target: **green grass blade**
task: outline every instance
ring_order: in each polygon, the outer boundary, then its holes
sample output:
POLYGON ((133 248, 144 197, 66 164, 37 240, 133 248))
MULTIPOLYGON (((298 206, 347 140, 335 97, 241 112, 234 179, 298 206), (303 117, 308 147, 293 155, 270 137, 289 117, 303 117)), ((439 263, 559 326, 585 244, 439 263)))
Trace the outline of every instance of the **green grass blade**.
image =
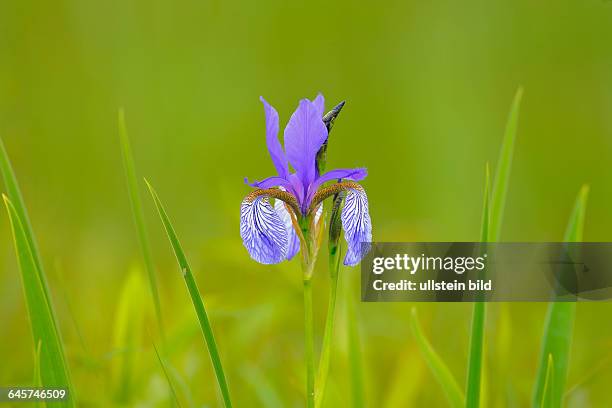
POLYGON ((340 263, 341 245, 337 245, 334 252, 330 252, 329 257, 330 279, 330 291, 328 301, 328 307, 321 352, 315 385, 316 392, 315 401, 315 407, 320 408, 323 404, 331 360, 332 342, 334 331, 335 314, 340 263))
POLYGON ((243 366, 242 373, 246 381, 251 385, 257 396, 262 406, 268 408, 279 408, 284 406, 280 397, 274 387, 268 379, 266 373, 256 366, 251 364, 243 366))
POLYGON ((166 365, 159 353, 154 343, 153 346, 156 356, 161 367, 169 387, 173 396, 175 402, 179 408, 181 408, 181 404, 173 382, 166 367, 166 365))
POLYGON ((113 335, 113 348, 116 355, 113 359, 111 369, 114 397, 117 402, 125 404, 130 402, 133 394, 136 377, 136 371, 139 364, 139 357, 143 333, 144 315, 143 311, 146 297, 146 288, 138 269, 132 269, 125 279, 120 293, 115 315, 113 335))
POLYGON ((542 401, 540 407, 543 408, 552 408, 552 392, 554 388, 553 385, 553 377, 552 379, 554 368, 554 361, 552 355, 549 354, 548 359, 546 371, 545 381, 544 383, 542 401))
POLYGON ((213 366, 225 405, 227 408, 231 407, 230 395, 218 350, 213 334, 212 328, 207 315, 202 297, 198 288, 183 250, 177 237, 175 231, 157 194, 150 184, 145 180, 153 199, 173 249, 186 284, 205 339, 213 366))
POLYGON ((26 239, 31 250, 33 259, 42 282, 45 296, 49 298, 47 285, 43 267, 34 235, 21 192, 7 153, 1 138, 0 140, 0 168, 8 195, 22 224, 26 239))
POLYGON ((53 307, 45 293, 44 287, 40 277, 40 273, 27 237, 26 231, 18 212, 7 196, 3 196, 10 222, 18 264, 21 274, 28 313, 33 335, 33 344, 41 347, 38 360, 41 383, 47 387, 55 386, 68 388, 69 398, 65 405, 74 407, 74 396, 73 389, 62 343, 55 321, 53 307))
POLYGON ((465 398, 456 380, 449 369, 431 345, 425 336, 421 328, 415 307, 411 314, 410 325, 422 355, 437 381, 441 386, 446 396, 451 407, 456 408, 464 406, 465 398))
MULTIPOLYGON (((484 349, 484 332, 486 312, 486 304, 481 301, 474 302, 471 331, 466 392, 466 407, 472 408, 480 406, 482 378, 483 355, 484 349)), ((485 175, 485 183, 483 203, 483 212, 481 224, 481 242, 485 244, 488 240, 490 232, 489 228, 490 218, 490 182, 489 167, 487 163, 485 175)), ((484 247, 480 250, 484 251, 484 247)))
MULTIPOLYGON (((544 333, 534 391, 532 399, 532 405, 537 406, 542 400, 545 387, 548 361, 548 355, 552 356, 554 363, 551 380, 551 399, 550 406, 559 408, 562 404, 569 364, 569 359, 576 309, 576 302, 550 302, 546 318, 544 333)), ((573 211, 568 222, 564 238, 564 242, 581 242, 583 238, 584 220, 589 189, 586 185, 581 188, 576 200, 573 211)))
MULTIPOLYGON (((498 160, 491 196, 489 198, 489 173, 487 165, 486 183, 481 232, 481 242, 494 242, 499 241, 503 216, 508 188, 511 167, 518 124, 519 111, 523 90, 519 87, 515 95, 509 114, 504 134, 500 156, 498 160)), ((468 375, 466 395, 466 407, 474 408, 479 406, 481 397, 482 367, 484 348, 484 334, 486 307, 485 302, 475 302, 473 312, 468 369, 468 375)))
POLYGON ((346 313, 348 349, 352 406, 356 408, 361 408, 366 406, 364 371, 363 365, 358 318, 355 308, 355 300, 352 296, 354 293, 352 280, 349 274, 346 280, 346 286, 345 290, 346 298, 346 313))
MULTIPOLYGON (((35 350, 34 357, 34 370, 33 387, 42 387, 41 373, 40 368, 40 357, 42 342, 39 342, 35 350)), ((33 405, 36 408, 42 408, 46 407, 45 401, 35 401, 33 405)))
POLYGON ((152 257, 139 191, 134 161, 125 121, 124 110, 119 110, 119 132, 121 144, 121 148, 131 206, 140 246, 149 281, 150 288, 155 310, 156 317, 162 341, 164 340, 164 334, 160 299, 156 275, 156 271, 152 257))
POLYGON ((519 110, 523 92, 520 86, 515 95, 509 114, 504 135, 499 159, 496 170, 493 186, 490 206, 491 208, 490 213, 489 242, 495 242, 499 240, 503 215, 508 187, 513 154, 518 124, 519 110))

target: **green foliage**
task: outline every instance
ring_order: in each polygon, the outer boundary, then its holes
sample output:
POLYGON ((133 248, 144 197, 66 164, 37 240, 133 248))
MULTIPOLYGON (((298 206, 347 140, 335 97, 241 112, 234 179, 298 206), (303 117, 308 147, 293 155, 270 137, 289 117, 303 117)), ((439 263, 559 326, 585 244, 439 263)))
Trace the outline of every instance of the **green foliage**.
POLYGON ((119 110, 119 131, 122 155, 130 201, 141 250, 149 280, 149 283, 159 330, 163 340, 164 336, 160 297, 159 294, 155 267, 152 259, 150 245, 142 208, 133 156, 127 131, 124 110, 119 110))
POLYGON ((447 366, 425 336, 419 322, 416 309, 413 307, 410 319, 410 325, 420 350, 434 376, 440 384, 451 407, 458 408, 464 406, 465 397, 456 380, 447 366))
POLYGON ((71 396, 67 402, 68 406, 74 406, 74 396, 62 341, 55 320, 53 307, 45 293, 40 277, 40 273, 27 238, 27 234, 19 215, 13 204, 7 197, 3 196, 5 205, 8 213, 13 235, 14 244, 22 280, 29 318, 37 356, 35 366, 40 365, 36 369, 40 377, 40 383, 48 387, 67 387, 71 396))
POLYGON ((186 257, 173 227, 167 214, 157 194, 151 185, 147 182, 148 187, 176 257, 183 277, 187 286, 191 300, 199 321, 201 330, 205 339, 225 406, 231 408, 231 403, 230 394, 213 332, 204 304, 203 300, 192 273, 186 257))
POLYGON ((40 375, 41 384, 48 386, 60 386, 67 387, 70 396, 67 405, 74 406, 75 396, 68 366, 66 362, 64 349, 42 263, 20 189, 2 140, 0 138, 0 168, 9 197, 3 195, 4 201, 10 221, 14 244, 21 275, 31 329, 34 341, 34 348, 37 356, 35 364, 40 366, 35 369, 40 375))
MULTIPOLYGON (((498 163, 492 192, 490 197, 489 169, 487 164, 481 234, 481 243, 494 242, 499 240, 503 215, 508 187, 518 124, 518 115, 523 91, 520 87, 516 93, 509 114, 504 134, 501 151, 498 163)), ((484 348, 484 334, 486 319, 486 303, 478 301, 474 303, 470 343, 470 349, 468 365, 468 373, 466 397, 466 407, 471 408, 479 407, 481 399, 482 367, 484 348)))
POLYGON ((132 269, 125 279, 121 292, 118 299, 113 336, 113 343, 114 355, 111 368, 114 393, 115 400, 120 403, 128 403, 136 392, 133 386, 135 382, 136 370, 140 366, 139 362, 143 333, 144 310, 146 290, 138 269, 132 269))
MULTIPOLYGON (((556 408, 562 406, 569 365, 569 360, 576 310, 576 303, 572 301, 554 301, 549 304, 547 313, 534 391, 531 403, 536 406, 544 399, 547 382, 549 390, 546 398, 549 402, 548 406, 556 408), (549 361, 549 355, 554 363, 549 380, 547 381, 549 361)), ((579 192, 571 215, 569 219, 564 237, 564 242, 581 242, 583 239, 584 221, 589 188, 585 184, 579 192)))

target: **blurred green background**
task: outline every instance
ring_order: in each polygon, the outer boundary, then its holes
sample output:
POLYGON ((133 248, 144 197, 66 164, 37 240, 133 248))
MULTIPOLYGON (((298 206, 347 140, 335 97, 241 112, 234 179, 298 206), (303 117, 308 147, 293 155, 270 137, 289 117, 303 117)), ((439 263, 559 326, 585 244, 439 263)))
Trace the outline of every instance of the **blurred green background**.
MULTIPOLYGON (((525 89, 502 236, 504 241, 560 241, 576 194, 583 182, 591 186, 584 237, 590 241, 612 241, 612 165, 612 2, 593 0, 544 2, 520 1, 399 1, 357 5, 353 2, 215 1, 70 1, 0 0, 0 131, 20 182, 47 270, 81 406, 110 406, 117 386, 109 374, 127 352, 135 357, 128 406, 159 404, 167 397, 165 382, 151 344, 159 342, 129 204, 117 133, 117 110, 124 107, 139 175, 147 177, 158 191, 178 231, 207 304, 237 406, 256 406, 275 398, 284 406, 302 406, 304 390, 301 276, 298 261, 274 266, 261 266, 250 259, 239 238, 239 204, 250 189, 242 177, 259 178, 274 174, 264 141, 264 114, 258 98, 261 94, 279 110, 282 128, 300 98, 324 93, 328 107, 346 98, 347 104, 333 131, 327 167, 367 166, 370 175, 363 183, 369 196, 375 241, 469 241, 478 239, 485 163, 495 164, 510 103, 519 84, 525 89), (136 349, 118 350, 115 341, 118 304, 130 271, 141 271, 145 323, 136 349)), ((445 400, 420 355, 407 325, 411 304, 360 304, 357 308, 366 376, 364 393, 370 406, 445 406, 445 400)), ((169 361, 185 383, 180 397, 207 406, 217 406, 216 383, 191 303, 149 196, 140 185, 158 272, 165 328, 170 342, 169 361)), ((489 406, 525 406, 530 398, 544 319, 544 304, 493 305, 489 309, 487 328, 486 387, 489 406)), ((611 406, 612 304, 579 305, 571 361, 568 406, 611 406)), ((7 217, 0 218, 0 385, 30 384, 33 367, 32 342, 7 217)), ((471 305, 421 304, 418 309, 428 336, 463 385, 465 379, 471 305)), ((345 322, 340 312, 327 401, 330 407, 348 404, 345 322)), ((320 341, 327 298, 326 262, 322 261, 315 277, 317 345, 320 341)), ((341 285, 352 279, 355 300, 358 268, 342 270, 341 285)))

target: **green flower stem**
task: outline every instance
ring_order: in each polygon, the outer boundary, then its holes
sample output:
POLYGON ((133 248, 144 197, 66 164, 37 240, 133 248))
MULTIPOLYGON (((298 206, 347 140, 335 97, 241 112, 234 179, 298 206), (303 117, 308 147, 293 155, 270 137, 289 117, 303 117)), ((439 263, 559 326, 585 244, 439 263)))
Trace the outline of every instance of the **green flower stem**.
POLYGON ((305 351, 306 373, 306 392, 307 408, 313 408, 315 399, 314 378, 314 373, 315 369, 314 364, 314 336, 313 313, 312 290, 312 280, 305 274, 303 282, 304 288, 304 308, 305 338, 305 351))
POLYGON ((330 281, 330 293, 328 301, 328 308, 324 334, 323 338, 323 342, 316 383, 317 387, 315 406, 319 408, 322 404, 328 376, 330 364, 334 322, 335 320, 335 312, 339 270, 340 250, 339 246, 330 249, 329 261, 330 281))

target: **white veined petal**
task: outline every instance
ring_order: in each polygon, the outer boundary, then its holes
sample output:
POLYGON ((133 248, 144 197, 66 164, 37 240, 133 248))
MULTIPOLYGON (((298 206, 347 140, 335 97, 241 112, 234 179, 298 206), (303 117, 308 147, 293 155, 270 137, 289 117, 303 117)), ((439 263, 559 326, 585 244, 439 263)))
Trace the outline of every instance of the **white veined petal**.
POLYGON ((300 243, 299 239, 292 222, 290 213, 289 213, 285 204, 282 200, 276 199, 275 202, 274 207, 279 216, 283 222, 287 231, 288 239, 288 249, 286 259, 289 260, 293 258, 296 255, 300 248, 300 243))
POLYGON ((358 264, 368 251, 368 246, 361 243, 370 243, 372 240, 372 227, 369 212, 367 195, 364 190, 354 189, 348 189, 341 215, 341 219, 345 237, 348 246, 346 255, 344 261, 344 265, 353 266, 358 264))
POLYGON ((273 264, 281 262, 286 259, 288 248, 288 235, 285 224, 276 210, 272 207, 267 196, 260 196, 253 199, 245 199, 241 205, 241 211, 240 232, 243 243, 252 258, 258 262, 264 264, 273 264))

